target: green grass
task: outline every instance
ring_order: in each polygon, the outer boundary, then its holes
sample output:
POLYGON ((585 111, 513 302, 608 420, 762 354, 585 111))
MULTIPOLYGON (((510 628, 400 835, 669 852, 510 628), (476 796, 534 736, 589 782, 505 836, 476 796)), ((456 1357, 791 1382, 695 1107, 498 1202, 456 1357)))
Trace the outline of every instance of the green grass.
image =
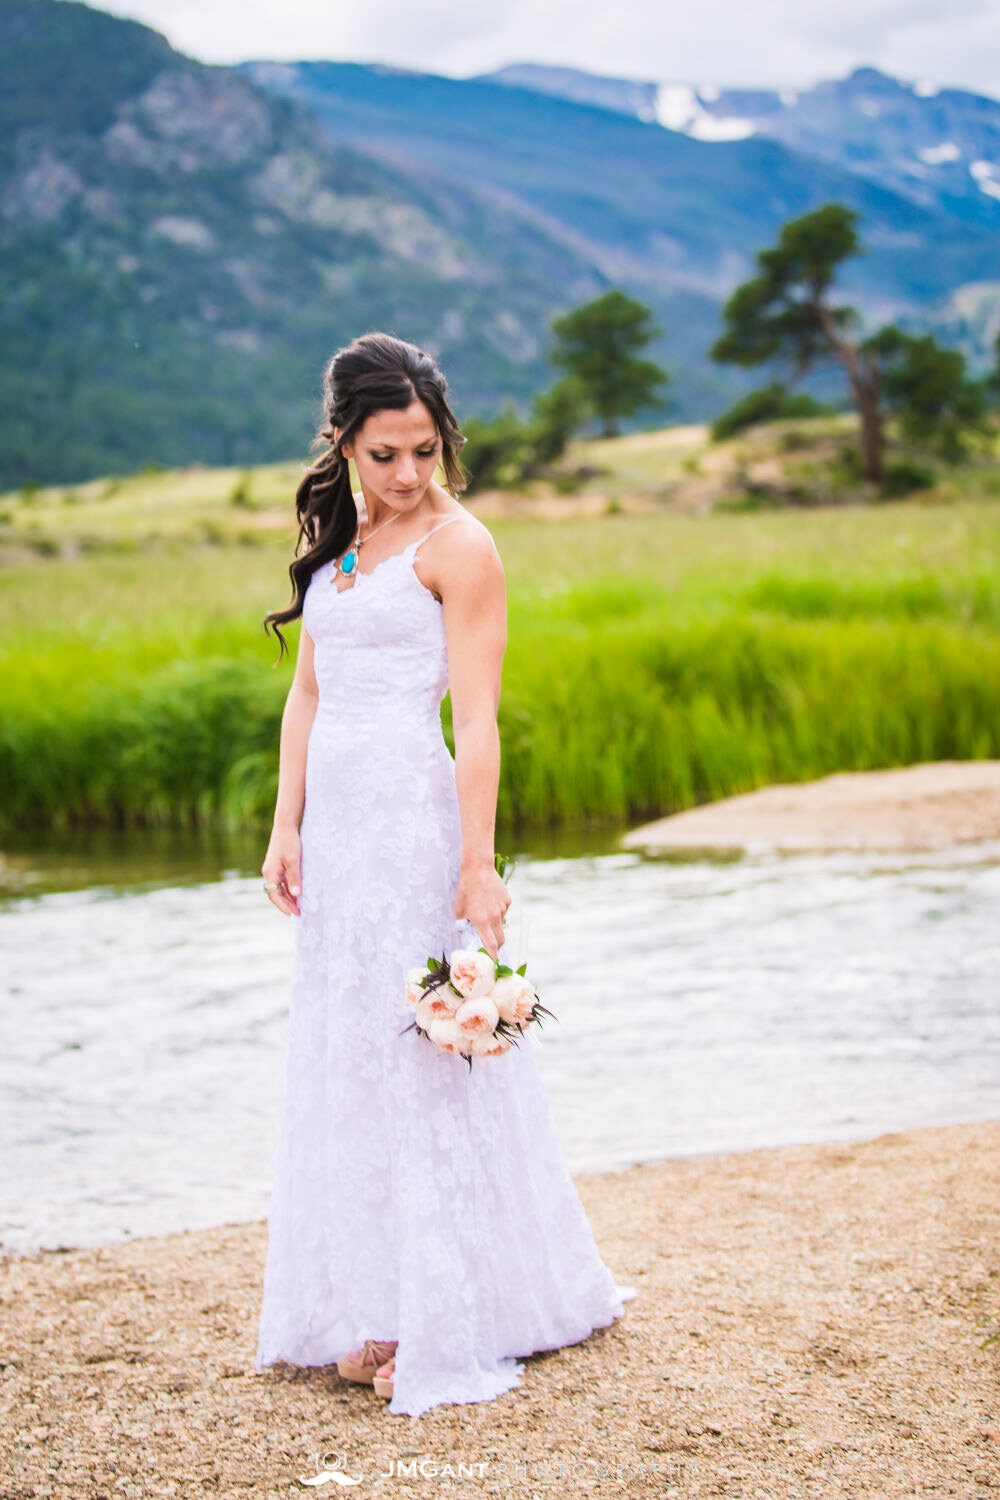
MULTIPOLYGON (((503 755, 498 817, 523 826, 635 821, 764 784, 931 759, 1000 756, 1000 513, 994 500, 980 499, 789 510, 489 520, 508 573, 509 634, 500 715, 503 755)), ((293 528, 290 495, 298 469, 141 476, 72 501, 40 495, 0 503, 26 512, 80 515, 91 530, 102 508, 122 507, 108 538, 131 537, 131 549, 102 547, 63 557, 15 547, 0 571, 0 782, 5 826, 269 822, 273 808, 280 715, 292 672, 261 629, 262 614, 286 603, 293 528), (268 518, 248 546, 240 532, 253 515, 268 518)))

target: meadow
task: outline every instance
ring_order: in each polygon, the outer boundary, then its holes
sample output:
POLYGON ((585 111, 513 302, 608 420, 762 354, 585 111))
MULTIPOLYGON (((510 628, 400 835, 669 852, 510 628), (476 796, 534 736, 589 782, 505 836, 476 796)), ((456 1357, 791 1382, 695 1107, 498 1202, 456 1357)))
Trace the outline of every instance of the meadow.
MULTIPOLYGON (((635 822, 765 784, 927 760, 1000 756, 1000 505, 991 482, 965 495, 953 483, 903 500, 840 505, 680 508, 662 495, 643 510, 622 505, 625 467, 663 479, 653 433, 647 451, 636 437, 621 439, 617 472, 613 444, 591 445, 611 469, 605 514, 483 513, 506 565, 509 618, 500 718, 503 751, 498 816, 505 825, 570 827, 635 822)), ((188 469, 0 497, 0 828, 181 824, 266 825, 273 810, 280 718, 293 667, 261 627, 265 611, 286 605, 295 532, 292 498, 298 464, 243 471, 188 469)), ((447 697, 443 732, 453 749, 447 697)))

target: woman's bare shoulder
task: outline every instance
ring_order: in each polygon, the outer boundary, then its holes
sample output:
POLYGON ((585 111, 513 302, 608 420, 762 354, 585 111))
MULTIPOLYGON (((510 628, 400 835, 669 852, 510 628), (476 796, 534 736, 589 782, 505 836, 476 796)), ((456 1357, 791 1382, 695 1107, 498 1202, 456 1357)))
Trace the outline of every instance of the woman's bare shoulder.
POLYGON ((425 521, 425 535, 429 535, 431 531, 439 532, 440 538, 453 542, 456 537, 471 538, 478 532, 481 539, 492 541, 492 534, 482 521, 456 497, 439 485, 433 485, 435 503, 425 521), (473 522, 471 526, 457 527, 443 524, 458 519, 473 522))
POLYGON ((435 527, 440 527, 441 552, 453 552, 492 554, 499 555, 493 535, 483 522, 462 506, 458 505, 455 509, 435 522, 435 527), (443 526, 445 520, 462 520, 472 524, 460 526, 443 526))
POLYGON ((456 580, 463 585, 483 588, 498 584, 502 587, 503 567, 492 533, 481 521, 459 504, 449 514, 440 516, 434 523, 434 534, 430 543, 419 548, 415 560, 420 578, 440 600, 449 583, 456 580), (450 520, 469 522, 473 524, 443 524, 450 520))
POLYGON ((473 527, 483 536, 492 540, 492 534, 483 521, 462 505, 460 506, 452 513, 457 517, 472 523, 473 527))

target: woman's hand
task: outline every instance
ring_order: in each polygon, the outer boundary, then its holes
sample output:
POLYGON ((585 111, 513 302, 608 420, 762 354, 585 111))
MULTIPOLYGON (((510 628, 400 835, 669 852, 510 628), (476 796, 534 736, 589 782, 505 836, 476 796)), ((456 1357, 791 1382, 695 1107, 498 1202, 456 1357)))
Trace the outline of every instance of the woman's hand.
POLYGON ((267 891, 268 899, 286 915, 301 915, 298 899, 300 891, 301 841, 298 829, 292 826, 274 825, 262 869, 262 874, 266 883, 273 884, 275 888, 267 891))
POLYGON ((500 877, 492 860, 461 867, 454 912, 457 920, 467 919, 475 927, 491 957, 496 963, 499 947, 503 941, 503 919, 511 901, 506 885, 500 877))

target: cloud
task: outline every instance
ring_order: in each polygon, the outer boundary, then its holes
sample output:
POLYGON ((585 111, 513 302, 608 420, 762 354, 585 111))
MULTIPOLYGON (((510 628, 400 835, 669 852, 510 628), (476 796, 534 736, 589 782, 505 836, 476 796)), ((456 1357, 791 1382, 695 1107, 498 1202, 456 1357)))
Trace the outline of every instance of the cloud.
POLYGON ((487 11, 448 0, 423 0, 419 7, 396 0, 367 0, 364 6, 333 5, 327 0, 110 0, 103 9, 139 20, 165 33, 176 48, 209 62, 235 62, 252 58, 380 60, 425 71, 451 71, 453 59, 465 50, 487 56, 497 21, 487 11))
POLYGON ((321 58, 382 63, 462 77, 519 61, 533 61, 638 79, 754 86, 806 86, 821 79, 841 77, 858 65, 871 65, 905 78, 923 78, 993 94, 1000 74, 1000 12, 990 0, 844 0, 835 6, 792 0, 703 0, 697 5, 663 7, 662 0, 619 0, 614 6, 584 7, 576 0, 507 0, 503 6, 473 6, 466 0, 367 0, 364 5, 333 4, 331 0, 111 0, 106 9, 145 21, 166 33, 175 46, 207 61, 233 62, 250 58, 321 58))

